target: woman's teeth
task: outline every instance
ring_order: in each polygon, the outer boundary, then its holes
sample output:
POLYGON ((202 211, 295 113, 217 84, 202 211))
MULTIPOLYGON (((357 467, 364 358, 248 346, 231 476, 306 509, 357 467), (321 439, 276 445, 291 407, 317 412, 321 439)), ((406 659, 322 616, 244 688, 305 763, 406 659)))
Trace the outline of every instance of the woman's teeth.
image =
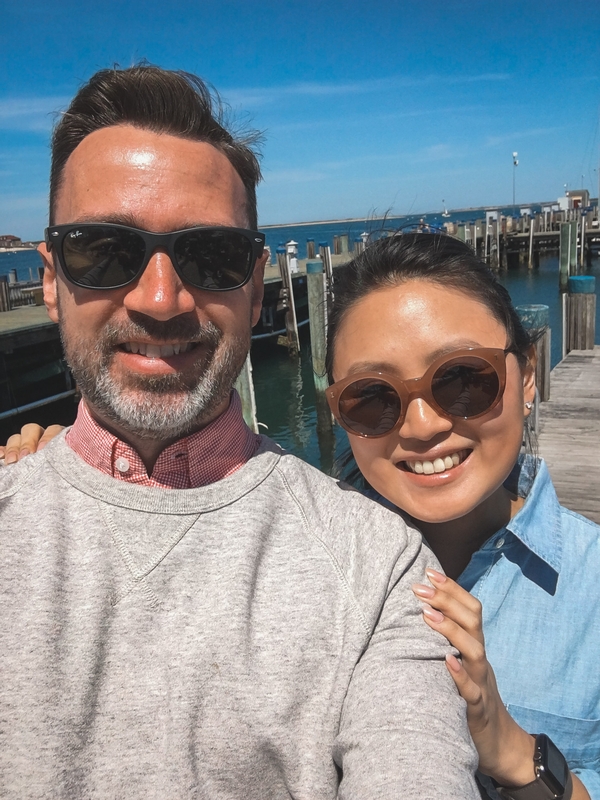
POLYGON ((165 358, 187 352, 193 347, 191 342, 163 345, 159 345, 137 342, 127 342, 122 345, 125 351, 142 355, 151 358, 165 358))
POLYGON ((449 470, 463 462, 466 455, 458 452, 442 458, 437 458, 432 461, 426 460, 421 461, 417 460, 411 462, 407 461, 403 462, 409 470, 417 474, 421 474, 430 475, 436 473, 440 473, 449 470))

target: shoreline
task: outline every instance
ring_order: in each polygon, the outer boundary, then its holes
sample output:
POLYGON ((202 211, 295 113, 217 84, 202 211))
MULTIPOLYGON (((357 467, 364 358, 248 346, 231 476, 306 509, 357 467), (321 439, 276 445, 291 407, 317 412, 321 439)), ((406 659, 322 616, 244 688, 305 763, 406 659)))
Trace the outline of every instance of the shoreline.
POLYGON ((37 246, 24 246, 22 247, 14 247, 8 248, 0 247, 0 253, 16 253, 26 251, 24 252, 29 252, 37 250, 37 246))
MULTIPOLYGON (((366 224, 373 221, 379 221, 387 219, 398 219, 418 217, 425 217, 435 215, 441 215, 443 209, 437 210, 404 214, 392 213, 362 217, 293 222, 259 225, 259 230, 266 230, 280 228, 352 223, 362 222, 366 224)), ((451 215, 461 213, 495 211, 499 209, 513 208, 511 203, 448 209, 451 215)), ((538 201, 516 204, 515 208, 519 209, 531 206, 541 206, 555 204, 556 200, 549 201, 538 201)), ((594 198, 589 198, 591 203, 594 198)))

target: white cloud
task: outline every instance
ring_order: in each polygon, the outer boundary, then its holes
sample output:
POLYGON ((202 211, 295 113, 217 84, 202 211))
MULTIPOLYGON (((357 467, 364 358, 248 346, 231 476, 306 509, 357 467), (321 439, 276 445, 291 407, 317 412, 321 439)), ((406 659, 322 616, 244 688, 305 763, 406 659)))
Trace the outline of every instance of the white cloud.
POLYGON ((265 105, 280 102, 287 97, 319 97, 339 95, 351 95, 392 91, 396 89, 442 85, 450 85, 505 81, 511 79, 508 73, 482 73, 474 75, 444 75, 432 74, 419 77, 397 76, 359 81, 333 83, 313 82, 301 82, 282 86, 237 88, 223 90, 222 95, 232 105, 240 105, 245 108, 265 105))
POLYGON ((6 98, 0 99, 0 129, 4 129, 28 131, 46 131, 50 129, 54 121, 57 112, 69 104, 69 98, 61 96, 50 96, 46 97, 14 98, 6 98))
POLYGON ((515 142, 523 138, 540 137, 556 133, 564 128, 557 126, 555 127, 535 128, 494 136, 488 136, 485 142, 485 146, 492 147, 509 142, 515 142))

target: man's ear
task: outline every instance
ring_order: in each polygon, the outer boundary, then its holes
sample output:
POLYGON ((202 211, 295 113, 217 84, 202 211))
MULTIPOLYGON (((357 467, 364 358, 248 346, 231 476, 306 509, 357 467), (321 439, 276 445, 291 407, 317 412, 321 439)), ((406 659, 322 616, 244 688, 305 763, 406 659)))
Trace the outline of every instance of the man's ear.
POLYGON ((269 255, 269 251, 265 249, 262 256, 257 261, 253 272, 252 281, 252 328, 256 325, 260 319, 264 294, 264 271, 269 255))
MULTIPOLYGON (((523 377, 524 403, 533 403, 535 399, 536 383, 536 376, 535 376, 537 360, 537 354, 535 346, 531 345, 527 352, 527 363, 522 371, 523 377)), ((530 410, 526 410, 525 416, 529 416, 530 410)))
POLYGON ((52 257, 44 241, 37 248, 43 262, 44 267, 43 286, 43 291, 44 301, 50 318, 54 323, 59 321, 57 293, 57 280, 56 271, 52 257))

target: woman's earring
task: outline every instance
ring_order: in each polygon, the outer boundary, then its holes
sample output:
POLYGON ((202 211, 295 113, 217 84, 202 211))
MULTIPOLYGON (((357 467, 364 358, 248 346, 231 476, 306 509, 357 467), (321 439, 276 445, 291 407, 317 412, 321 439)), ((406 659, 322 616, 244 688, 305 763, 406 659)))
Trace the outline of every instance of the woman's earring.
POLYGON ((529 402, 525 402, 525 407, 527 410, 531 410, 533 403, 528 401, 529 402))

